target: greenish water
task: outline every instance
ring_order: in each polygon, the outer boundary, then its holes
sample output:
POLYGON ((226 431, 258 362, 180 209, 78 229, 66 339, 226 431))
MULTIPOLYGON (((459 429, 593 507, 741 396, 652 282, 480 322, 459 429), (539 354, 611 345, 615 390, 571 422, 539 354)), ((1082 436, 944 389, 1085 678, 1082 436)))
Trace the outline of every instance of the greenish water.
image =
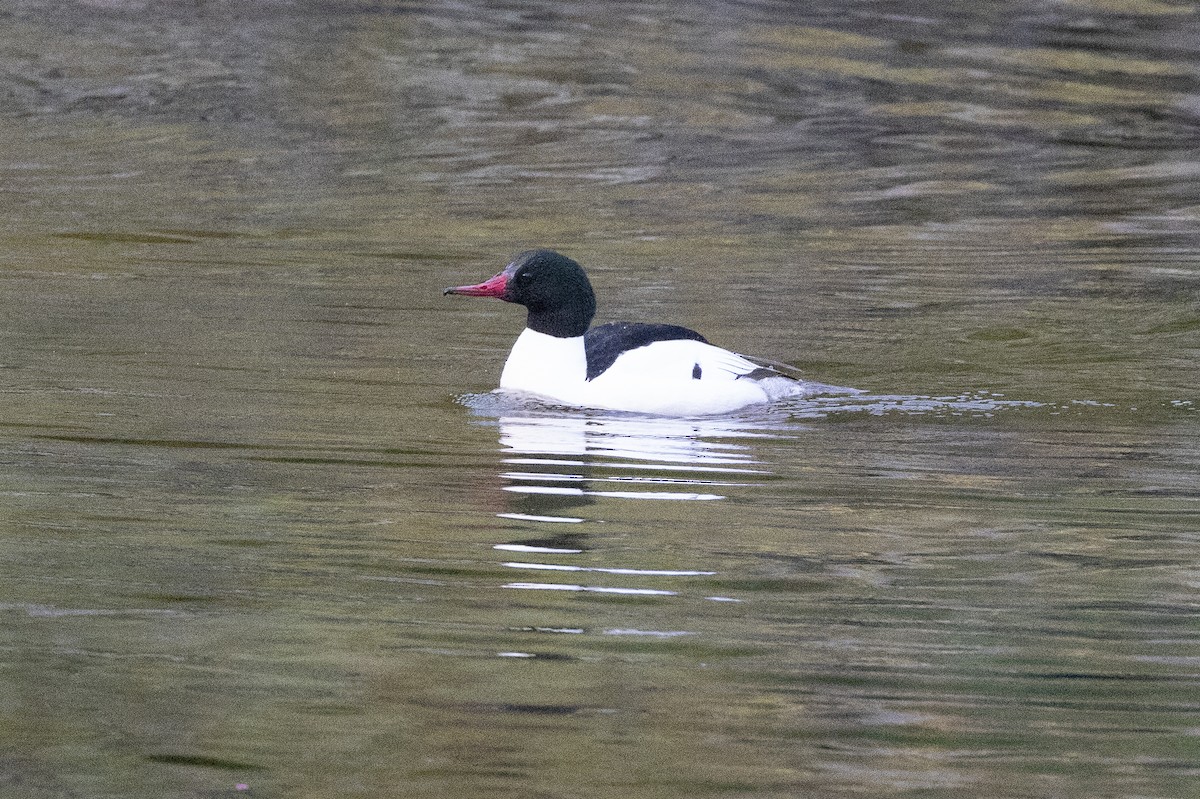
POLYGON ((564 797, 1189 797, 1200 775, 1199 496, 1200 208, 1195 197, 1200 25, 1192 5, 1144 0, 1031 3, 519 3, 155 4, 119 1, 0 7, 0 797, 564 797), (557 247, 590 268, 602 319, 664 320, 696 327, 722 346, 799 365, 814 381, 860 389, 716 420, 653 420, 517 406, 489 395, 522 316, 504 304, 443 300, 441 287, 485 278, 528 246, 557 247))

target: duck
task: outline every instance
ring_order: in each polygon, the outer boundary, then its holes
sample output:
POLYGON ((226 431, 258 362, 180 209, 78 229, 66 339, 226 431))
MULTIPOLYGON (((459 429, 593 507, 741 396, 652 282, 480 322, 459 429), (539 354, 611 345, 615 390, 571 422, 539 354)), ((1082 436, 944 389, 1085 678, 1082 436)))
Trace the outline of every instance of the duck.
POLYGON ((550 249, 535 249, 520 253, 500 272, 482 283, 444 288, 443 295, 496 298, 526 307, 526 326, 513 345, 498 381, 501 392, 519 392, 565 406, 664 416, 701 416, 724 414, 810 392, 803 381, 766 364, 714 345, 696 330, 672 324, 616 322, 590 327, 596 312, 596 296, 586 272, 575 260, 550 249))

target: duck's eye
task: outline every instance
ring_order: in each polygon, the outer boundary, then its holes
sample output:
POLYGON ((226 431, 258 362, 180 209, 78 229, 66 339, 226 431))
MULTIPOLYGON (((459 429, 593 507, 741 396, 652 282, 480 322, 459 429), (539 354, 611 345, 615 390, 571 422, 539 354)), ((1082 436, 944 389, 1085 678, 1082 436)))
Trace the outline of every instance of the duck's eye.
POLYGON ((531 272, 526 271, 519 273, 516 277, 516 283, 523 285, 528 285, 533 278, 533 274, 531 272))

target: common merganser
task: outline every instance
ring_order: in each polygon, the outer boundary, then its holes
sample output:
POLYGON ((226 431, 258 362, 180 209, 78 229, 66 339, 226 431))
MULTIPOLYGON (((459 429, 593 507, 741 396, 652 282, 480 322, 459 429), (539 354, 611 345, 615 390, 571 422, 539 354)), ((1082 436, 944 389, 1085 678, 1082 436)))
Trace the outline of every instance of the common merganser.
POLYGON ((483 283, 447 288, 442 293, 495 298, 527 307, 527 326, 515 343, 504 366, 500 381, 500 389, 525 392, 567 405, 672 416, 720 414, 806 392, 805 383, 708 342, 699 332, 677 325, 616 322, 588 329, 596 310, 595 296, 588 277, 577 262, 556 252, 542 249, 522 252, 503 271, 483 283))

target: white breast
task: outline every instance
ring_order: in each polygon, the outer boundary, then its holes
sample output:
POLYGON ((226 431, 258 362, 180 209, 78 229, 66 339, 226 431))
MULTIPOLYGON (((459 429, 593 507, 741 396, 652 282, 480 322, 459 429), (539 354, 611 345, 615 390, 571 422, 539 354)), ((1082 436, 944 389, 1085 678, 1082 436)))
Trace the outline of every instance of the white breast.
POLYGON ((563 395, 573 393, 586 383, 586 356, 583 337, 560 338, 526 328, 516 341, 505 364, 500 381, 501 388, 532 393, 575 404, 580 404, 563 395))

